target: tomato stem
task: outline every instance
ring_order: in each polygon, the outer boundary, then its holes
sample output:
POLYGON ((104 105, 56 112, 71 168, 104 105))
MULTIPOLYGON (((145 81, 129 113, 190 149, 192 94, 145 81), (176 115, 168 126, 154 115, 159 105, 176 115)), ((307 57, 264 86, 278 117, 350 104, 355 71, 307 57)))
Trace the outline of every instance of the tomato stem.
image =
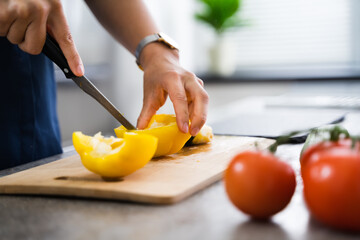
POLYGON ((303 132, 308 131, 309 131, 308 129, 306 130, 295 131, 288 133, 290 134, 282 135, 277 138, 276 139, 275 143, 271 144, 268 149, 271 153, 275 153, 277 149, 278 146, 280 145, 289 143, 289 140, 291 137, 303 132))
POLYGON ((350 135, 346 129, 337 125, 335 126, 331 129, 329 130, 330 136, 330 141, 334 141, 334 142, 339 140, 341 138, 339 137, 348 138, 350 137, 350 135))
POLYGON ((272 153, 275 153, 279 145, 285 144, 289 143, 289 139, 294 136, 299 134, 300 133, 304 133, 308 132, 308 139, 309 137, 310 136, 314 136, 317 138, 321 137, 322 139, 319 141, 337 141, 341 138, 352 138, 353 144, 352 142, 353 147, 357 143, 355 142, 360 141, 360 137, 351 137, 348 131, 344 128, 338 125, 336 125, 331 128, 313 128, 295 131, 288 133, 289 134, 279 136, 273 144, 269 146, 268 150, 272 153))

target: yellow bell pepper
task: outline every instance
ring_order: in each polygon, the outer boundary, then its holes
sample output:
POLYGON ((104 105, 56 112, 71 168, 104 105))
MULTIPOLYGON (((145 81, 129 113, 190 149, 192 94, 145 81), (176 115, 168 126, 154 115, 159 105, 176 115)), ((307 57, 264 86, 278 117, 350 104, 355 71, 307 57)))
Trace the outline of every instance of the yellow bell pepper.
POLYGON ((149 135, 142 135, 134 133, 125 133, 122 138, 113 138, 115 137, 105 138, 99 133, 93 137, 85 135, 80 132, 73 132, 73 143, 75 150, 79 153, 83 165, 90 171, 100 175, 105 178, 116 178, 126 176, 143 167, 150 161, 156 151, 157 143, 157 138, 149 135))
POLYGON ((191 142, 191 143, 196 145, 199 144, 204 144, 212 141, 212 140, 214 136, 211 127, 207 125, 204 125, 199 132, 194 138, 191 142))
POLYGON ((142 135, 144 134, 151 135, 158 138, 158 145, 154 157, 172 154, 178 152, 191 137, 190 133, 184 133, 180 131, 177 125, 175 115, 163 114, 154 115, 145 129, 141 130, 128 130, 122 126, 114 129, 117 137, 123 137, 126 132, 135 132, 142 135))

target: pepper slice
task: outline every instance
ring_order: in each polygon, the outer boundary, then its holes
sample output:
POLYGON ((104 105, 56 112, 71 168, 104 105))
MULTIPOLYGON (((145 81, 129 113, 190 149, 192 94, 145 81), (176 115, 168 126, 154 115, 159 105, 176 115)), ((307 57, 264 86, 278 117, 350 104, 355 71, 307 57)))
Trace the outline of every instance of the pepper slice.
POLYGON ((156 150, 158 138, 148 135, 142 135, 134 133, 125 133, 122 138, 116 138, 112 137, 108 138, 103 137, 100 132, 93 137, 85 135, 78 131, 73 133, 73 145, 80 156, 83 164, 88 170, 107 178, 116 178, 128 175, 145 166, 151 160, 156 150))
POLYGON ((204 125, 199 132, 194 138, 191 143, 196 145, 199 144, 204 144, 212 141, 212 140, 214 136, 213 132, 211 127, 207 125, 204 125))
POLYGON ((176 121, 175 115, 167 114, 159 114, 153 116, 148 125, 148 127, 143 130, 128 130, 122 126, 115 129, 114 130, 117 137, 123 137, 126 132, 134 132, 143 135, 151 135, 158 138, 158 145, 154 157, 173 154, 179 151, 191 137, 190 133, 184 133, 179 130, 176 121))

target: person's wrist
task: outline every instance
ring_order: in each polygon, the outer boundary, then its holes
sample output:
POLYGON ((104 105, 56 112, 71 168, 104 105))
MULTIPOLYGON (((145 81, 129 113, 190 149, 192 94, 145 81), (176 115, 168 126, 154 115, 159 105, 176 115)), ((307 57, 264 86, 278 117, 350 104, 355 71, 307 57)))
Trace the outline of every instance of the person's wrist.
POLYGON ((172 49, 168 47, 162 43, 158 42, 154 42, 147 44, 143 49, 139 57, 139 63, 144 71, 149 65, 156 64, 158 59, 163 59, 170 62, 176 61, 177 63, 179 60, 179 50, 177 49, 172 49))

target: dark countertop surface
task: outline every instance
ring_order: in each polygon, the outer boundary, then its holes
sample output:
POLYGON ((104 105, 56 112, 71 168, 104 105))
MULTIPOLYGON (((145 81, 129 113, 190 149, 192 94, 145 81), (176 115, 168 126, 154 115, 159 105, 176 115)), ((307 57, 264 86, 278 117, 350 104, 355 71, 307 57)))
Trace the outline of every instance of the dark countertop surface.
MULTIPOLYGON (((257 222, 252 220, 232 206, 225 193, 222 181, 218 182, 177 204, 164 206, 102 200, 60 197, 30 196, 0 195, 0 239, 50 239, 54 240, 61 239, 196 239, 299 239, 317 240, 324 239, 330 240, 335 239, 347 240, 354 239, 360 239, 360 235, 352 234, 331 230, 311 218, 303 200, 301 179, 299 175, 299 155, 302 144, 280 146, 277 153, 280 158, 293 166, 297 174, 297 188, 290 204, 285 210, 274 216, 270 222, 257 222)), ((11 169, 0 171, 0 177, 28 168, 56 160, 76 153, 72 148, 67 148, 64 154, 45 159, 11 169)), ((345 124, 359 131, 360 113, 356 113, 345 124)))

